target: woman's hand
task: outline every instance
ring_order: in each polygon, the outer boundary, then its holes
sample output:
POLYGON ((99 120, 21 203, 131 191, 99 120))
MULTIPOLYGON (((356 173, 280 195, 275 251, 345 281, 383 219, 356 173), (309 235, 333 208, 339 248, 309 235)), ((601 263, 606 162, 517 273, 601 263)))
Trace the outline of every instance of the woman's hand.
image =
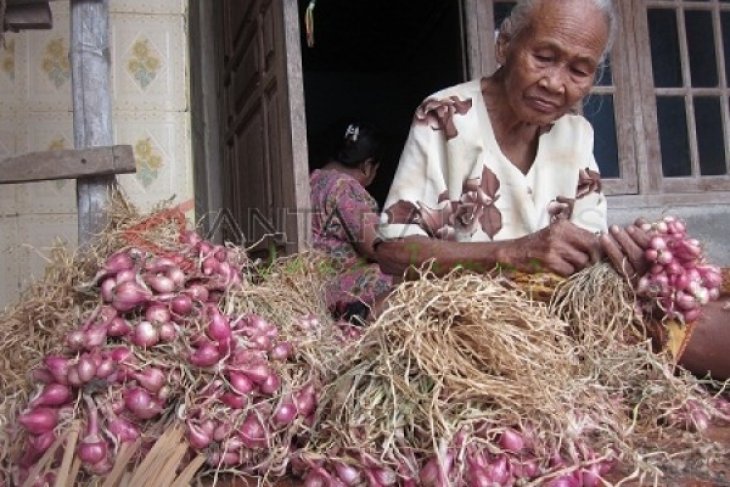
POLYGON ((602 252, 597 236, 590 232, 577 226, 565 219, 558 219, 545 228, 535 233, 516 240, 512 245, 512 262, 504 263, 529 272, 538 272, 551 271, 563 276, 569 276, 600 260, 602 252))
POLYGON ((617 272, 626 276, 629 281, 634 283, 649 270, 651 263, 644 257, 644 253, 652 237, 641 226, 648 222, 639 218, 633 225, 622 228, 615 225, 610 227, 609 232, 601 236, 599 240, 603 251, 617 272))

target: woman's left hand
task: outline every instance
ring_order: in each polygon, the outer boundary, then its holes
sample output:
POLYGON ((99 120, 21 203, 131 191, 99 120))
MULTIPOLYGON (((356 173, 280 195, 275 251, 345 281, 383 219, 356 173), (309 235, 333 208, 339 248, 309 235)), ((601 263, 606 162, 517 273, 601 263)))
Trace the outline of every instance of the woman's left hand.
POLYGON ((650 264, 644 256, 645 249, 649 246, 651 236, 641 227, 647 222, 639 218, 635 223, 624 228, 615 225, 611 226, 608 233, 601 236, 599 241, 604 252, 615 269, 634 283, 650 269, 650 264))

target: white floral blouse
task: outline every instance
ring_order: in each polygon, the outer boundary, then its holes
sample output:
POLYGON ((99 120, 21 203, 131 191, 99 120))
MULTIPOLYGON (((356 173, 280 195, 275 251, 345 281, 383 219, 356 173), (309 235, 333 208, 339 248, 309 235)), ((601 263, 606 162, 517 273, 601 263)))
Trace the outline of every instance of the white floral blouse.
POLYGON ((545 228, 554 218, 567 218, 578 226, 593 232, 606 231, 606 200, 601 191, 601 181, 593 153, 593 129, 582 116, 564 115, 540 136, 536 158, 527 175, 520 171, 501 151, 495 138, 482 94, 480 79, 443 90, 425 100, 417 110, 381 219, 379 230, 382 239, 386 240, 418 235, 463 242, 515 239, 545 228))

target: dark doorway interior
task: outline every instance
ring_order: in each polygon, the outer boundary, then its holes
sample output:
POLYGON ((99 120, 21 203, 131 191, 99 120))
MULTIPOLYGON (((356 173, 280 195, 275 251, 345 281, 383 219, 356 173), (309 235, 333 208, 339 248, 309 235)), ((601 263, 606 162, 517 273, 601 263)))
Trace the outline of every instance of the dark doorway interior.
POLYGON ((382 131, 386 139, 385 159, 375 183, 368 189, 382 205, 386 196, 406 137, 414 110, 425 97, 438 90, 465 80, 466 73, 460 5, 458 0, 318 0, 314 14, 314 48, 307 47, 303 20, 309 0, 299 0, 302 40, 302 52, 310 169, 314 169, 324 164, 332 125, 346 117, 354 117, 369 121, 382 131))

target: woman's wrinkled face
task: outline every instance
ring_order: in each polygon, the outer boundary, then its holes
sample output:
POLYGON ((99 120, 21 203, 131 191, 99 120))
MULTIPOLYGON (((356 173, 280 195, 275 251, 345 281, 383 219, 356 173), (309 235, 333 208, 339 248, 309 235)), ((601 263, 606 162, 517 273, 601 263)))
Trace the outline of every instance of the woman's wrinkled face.
POLYGON ((608 37, 608 26, 604 14, 587 0, 562 0, 558 1, 543 1, 534 12, 529 26, 513 39, 500 36, 497 47, 497 59, 504 68, 508 103, 519 120, 540 125, 550 124, 566 113, 588 93, 592 86, 608 37))

